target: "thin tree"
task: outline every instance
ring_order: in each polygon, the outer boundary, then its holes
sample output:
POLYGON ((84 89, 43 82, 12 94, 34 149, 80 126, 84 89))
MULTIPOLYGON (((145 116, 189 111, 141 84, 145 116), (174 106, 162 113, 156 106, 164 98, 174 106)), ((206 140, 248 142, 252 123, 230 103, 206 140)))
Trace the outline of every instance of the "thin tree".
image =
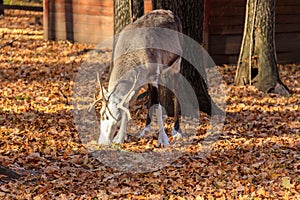
MULTIPOLYGON (((204 0, 171 0, 173 1, 165 0, 152 0, 153 9, 167 9, 172 11, 182 20, 182 25, 183 33, 196 41, 200 44, 203 43, 203 35, 204 13, 204 0)), ((223 112, 214 102, 209 95, 207 86, 203 76, 206 74, 201 74, 187 61, 183 59, 181 67, 181 72, 184 76, 189 82, 193 88, 197 97, 199 105, 200 110, 208 114, 208 115, 223 114, 223 112)), ((168 115, 172 115, 173 102, 171 98, 173 94, 165 88, 160 90, 160 101, 167 111, 168 115)), ((189 48, 189 44, 183 44, 184 51, 193 54, 189 48)))
POLYGON ((289 95, 290 93, 287 87, 281 82, 277 65, 276 51, 275 46, 275 0, 247 0, 245 21, 243 38, 239 57, 237 70, 235 78, 235 84, 238 85, 247 85, 245 84, 253 85, 262 91, 276 93, 283 95, 289 95))

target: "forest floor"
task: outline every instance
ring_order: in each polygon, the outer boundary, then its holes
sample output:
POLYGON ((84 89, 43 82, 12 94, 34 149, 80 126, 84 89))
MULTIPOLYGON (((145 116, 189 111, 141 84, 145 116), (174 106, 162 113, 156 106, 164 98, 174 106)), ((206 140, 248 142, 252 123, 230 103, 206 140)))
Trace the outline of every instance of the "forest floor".
MULTIPOLYGON (((238 87, 232 85, 236 67, 224 65, 219 67, 226 85, 226 117, 222 132, 210 151, 204 155, 200 156, 202 136, 210 126, 208 116, 202 114, 200 124, 191 143, 184 148, 182 154, 169 165, 152 172, 136 173, 119 170, 105 165, 92 155, 81 141, 74 124, 72 113, 72 99, 75 77, 89 50, 96 48, 92 45, 75 44, 65 41, 43 41, 43 30, 37 19, 41 19, 41 13, 17 11, 6 11, 6 15, 0 17, 0 163, 22 175, 19 180, 12 180, 4 176, 0 176, 0 199, 168 199, 300 199, 300 65, 291 64, 279 66, 281 79, 293 93, 290 97, 283 97, 272 94, 265 94, 250 86, 238 87)), ((136 146, 150 145, 150 150, 160 151, 160 148, 154 148, 156 137, 126 142, 121 148, 125 152, 135 151, 136 146)), ((145 113, 133 115, 141 124, 145 122, 145 113)), ((109 55, 112 51, 106 50, 103 55, 109 55)))

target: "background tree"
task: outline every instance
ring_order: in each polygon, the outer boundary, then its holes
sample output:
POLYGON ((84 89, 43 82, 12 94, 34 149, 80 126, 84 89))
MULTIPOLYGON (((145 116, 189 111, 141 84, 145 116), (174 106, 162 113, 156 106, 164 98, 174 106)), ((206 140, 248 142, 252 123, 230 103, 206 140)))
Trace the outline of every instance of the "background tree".
POLYGON ((235 85, 244 85, 248 84, 256 86, 260 91, 278 93, 282 95, 289 95, 289 90, 281 81, 279 75, 277 64, 275 44, 275 0, 247 0, 244 33, 235 79, 235 85))
POLYGON ((142 16, 144 13, 144 0, 126 0, 128 1, 120 0, 114 0, 114 35, 116 35, 120 33, 125 26, 134 21, 138 18, 142 16))
MULTIPOLYGON (((153 9, 167 9, 172 11, 181 19, 182 23, 183 33, 193 39, 199 43, 199 46, 203 41, 203 35, 204 13, 204 0, 184 0, 186 1, 178 0, 152 0, 153 9)), ((208 93, 207 86, 204 79, 194 67, 187 61, 183 59, 181 67, 181 72, 189 82, 193 88, 197 97, 199 104, 200 110, 210 115, 219 114, 223 114, 223 111, 215 104, 211 98, 208 93)), ((171 98, 173 94, 168 90, 164 88, 160 93, 160 96, 162 104, 166 109, 168 114, 172 115, 173 102, 171 98)), ((185 52, 189 53, 192 49, 189 49, 189 44, 185 43, 183 47, 185 52)), ((192 51, 190 55, 193 55, 192 51)))

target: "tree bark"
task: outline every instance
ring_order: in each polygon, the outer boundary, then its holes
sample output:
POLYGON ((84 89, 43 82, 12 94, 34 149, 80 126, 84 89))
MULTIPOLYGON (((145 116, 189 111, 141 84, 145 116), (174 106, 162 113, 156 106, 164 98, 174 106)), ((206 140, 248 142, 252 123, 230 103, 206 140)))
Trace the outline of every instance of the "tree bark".
POLYGON ((288 88, 281 82, 277 65, 276 51, 275 46, 275 0, 247 0, 244 33, 235 80, 235 85, 247 85, 245 84, 253 85, 262 91, 278 93, 282 95, 290 95, 288 88))
POLYGON ((17 179, 21 177, 20 175, 11 170, 10 170, 7 168, 1 165, 0 166, 0 174, 4 175, 10 178, 17 179))
MULTIPOLYGON (((203 41, 203 35, 204 13, 204 0, 184 0, 186 1, 178 0, 152 0, 153 9, 167 9, 172 11, 181 19, 183 32, 186 35, 190 37, 199 43, 199 46, 203 41)), ((199 73, 189 62, 182 58, 181 72, 185 78, 189 81, 194 90, 198 100, 200 110, 210 115, 219 114, 223 114, 223 112, 212 100, 208 93, 206 82, 204 81, 205 77, 202 77, 199 73)), ((163 87, 160 91, 160 101, 165 108, 168 115, 172 116, 174 107, 172 99, 174 97, 171 91, 163 87)), ((183 50, 188 53, 192 50, 189 48, 189 44, 183 44, 183 50)))
POLYGON ((144 14, 144 1, 142 0, 114 0, 114 35, 118 34, 122 31, 125 26, 131 23, 144 14))

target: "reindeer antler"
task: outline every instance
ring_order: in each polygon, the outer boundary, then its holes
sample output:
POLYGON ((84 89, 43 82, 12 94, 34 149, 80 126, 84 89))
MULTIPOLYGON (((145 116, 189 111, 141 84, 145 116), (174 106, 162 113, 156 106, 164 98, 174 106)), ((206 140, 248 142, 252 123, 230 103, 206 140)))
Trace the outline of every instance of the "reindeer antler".
POLYGON ((116 120, 117 120, 112 114, 109 108, 108 107, 108 101, 105 96, 104 89, 104 87, 102 83, 101 84, 101 79, 99 77, 99 73, 97 73, 97 81, 100 88, 101 97, 100 98, 96 100, 90 105, 89 110, 90 111, 95 104, 100 101, 102 101, 102 107, 104 107, 104 108, 100 114, 102 116, 103 116, 106 109, 107 109, 112 117, 116 120))
POLYGON ((135 93, 131 93, 133 92, 137 82, 140 71, 135 77, 135 79, 132 87, 127 94, 117 106, 117 108, 121 109, 122 110, 127 114, 128 120, 128 121, 132 119, 130 113, 129 109, 124 106, 125 101, 128 99, 130 100, 134 94, 135 93))
POLYGON ((108 101, 105 96, 104 92, 104 88, 103 84, 102 84, 100 79, 99 77, 99 73, 97 73, 97 81, 100 88, 101 96, 100 100, 101 99, 103 100, 102 104, 103 105, 101 106, 105 108, 101 110, 103 111, 99 113, 101 114, 99 115, 103 116, 106 109, 108 109, 109 111, 110 112, 107 105, 108 105, 108 101))
POLYGON ((94 102, 90 104, 88 111, 92 111, 91 110, 97 102, 101 101, 102 99, 104 102, 103 106, 107 107, 105 106, 107 106, 107 102, 108 102, 106 98, 105 97, 104 91, 103 90, 103 86, 99 77, 99 73, 97 73, 97 81, 100 88, 101 96, 100 98, 95 100, 94 102))
POLYGON ((99 78, 99 74, 97 71, 97 81, 100 88, 101 95, 103 100, 105 101, 105 103, 106 105, 108 101, 105 97, 104 91, 104 87, 102 83, 101 84, 101 79, 99 78))

